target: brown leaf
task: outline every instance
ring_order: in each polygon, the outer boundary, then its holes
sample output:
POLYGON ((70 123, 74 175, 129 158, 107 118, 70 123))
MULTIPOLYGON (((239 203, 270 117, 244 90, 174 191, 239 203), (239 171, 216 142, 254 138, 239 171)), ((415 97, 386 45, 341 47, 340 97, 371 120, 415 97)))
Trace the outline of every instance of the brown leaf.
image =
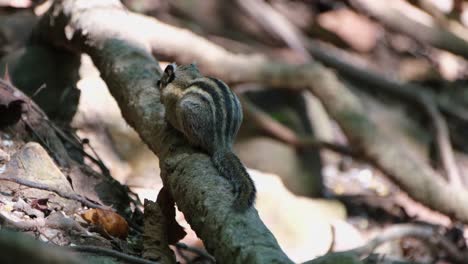
POLYGON ((46 216, 50 214, 51 210, 49 209, 48 204, 49 198, 44 198, 40 199, 36 199, 32 200, 31 205, 32 208, 42 211, 46 216))
POLYGON ((112 211, 100 209, 91 209, 80 215, 89 223, 95 225, 106 232, 110 235, 124 239, 128 236, 128 224, 126 220, 118 214, 112 211))

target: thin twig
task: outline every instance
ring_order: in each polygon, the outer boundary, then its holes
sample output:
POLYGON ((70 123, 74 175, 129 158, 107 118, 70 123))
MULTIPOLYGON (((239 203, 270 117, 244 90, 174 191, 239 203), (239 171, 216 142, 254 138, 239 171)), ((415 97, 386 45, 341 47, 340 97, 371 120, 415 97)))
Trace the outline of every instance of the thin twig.
POLYGON ((33 98, 38 95, 41 91, 47 87, 47 86, 45 83, 43 84, 37 89, 36 90, 31 97, 32 98, 33 98))
MULTIPOLYGON (((91 149, 96 157, 97 158, 94 157, 83 149, 82 146, 75 141, 61 129, 56 125, 52 122, 47 120, 50 127, 52 127, 59 137, 64 140, 68 142, 72 147, 80 152, 80 153, 88 158, 100 168, 102 173, 107 176, 110 176, 110 171, 91 146, 89 143, 88 145, 91 149)), ((76 136, 72 137, 76 140, 81 140, 76 136)))
POLYGON ((157 264, 161 262, 157 262, 148 260, 138 257, 126 254, 121 252, 106 248, 91 246, 70 246, 72 247, 68 247, 74 251, 86 253, 90 253, 98 255, 102 255, 116 258, 120 260, 125 261, 129 263, 140 264, 157 264))
MULTIPOLYGON (((100 168, 102 174, 108 177, 112 177, 109 170, 100 157, 94 149, 89 142, 86 143, 74 133, 72 132, 68 134, 59 127, 54 123, 49 120, 45 120, 49 125, 56 133, 60 138, 68 142, 73 148, 77 150, 83 155, 87 157, 100 168), (81 145, 76 142, 82 142, 90 147, 96 158, 94 157, 83 149, 82 145, 81 145)), ((129 194, 133 194, 136 197, 132 197, 129 195, 129 197, 136 207, 136 210, 141 210, 137 207, 142 205, 142 204, 138 197, 138 195, 127 187, 129 186, 123 186, 129 194)), ((140 227, 134 226, 135 229, 141 233, 142 231, 140 227)))
POLYGON ((0 180, 3 180, 12 182, 32 188, 53 192, 60 196, 60 197, 68 199, 77 201, 81 203, 90 208, 98 208, 108 210, 112 210, 110 207, 101 205, 90 201, 83 197, 73 192, 66 192, 52 186, 49 186, 45 184, 39 183, 24 179, 18 178, 10 175, 4 176, 3 173, 1 177, 0 175, 0 180))
POLYGON ((185 250, 196 254, 208 260, 213 263, 217 263, 216 262, 215 258, 206 252, 200 249, 192 247, 190 247, 187 245, 183 243, 176 243, 176 245, 177 249, 181 250, 185 250))
POLYGON ((41 228, 45 227, 54 229, 58 229, 67 232, 76 231, 82 236, 90 236, 88 231, 83 227, 75 221, 65 217, 59 218, 55 217, 41 218, 30 219, 15 221, 10 220, 4 215, 0 212, 0 225, 6 228, 18 231, 37 231, 41 232, 41 228))
POLYGON ((257 107, 244 97, 241 97, 243 108, 246 113, 246 116, 253 119, 256 126, 261 129, 270 136, 282 142, 293 146, 300 149, 311 148, 325 148, 341 154, 353 157, 359 159, 364 158, 357 152, 344 145, 323 141, 313 138, 299 138, 296 133, 289 128, 280 123, 275 120, 262 110, 257 107))

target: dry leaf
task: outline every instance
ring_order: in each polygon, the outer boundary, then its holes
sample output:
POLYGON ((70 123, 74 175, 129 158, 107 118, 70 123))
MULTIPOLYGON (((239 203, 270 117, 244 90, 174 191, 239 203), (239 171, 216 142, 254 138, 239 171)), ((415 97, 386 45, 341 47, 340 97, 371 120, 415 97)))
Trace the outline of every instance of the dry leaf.
POLYGON ((110 235, 124 239, 128 236, 128 224, 126 220, 118 214, 112 211, 100 209, 90 209, 81 215, 87 222, 92 224, 100 228, 110 235))
POLYGON ((35 199, 31 201, 31 207, 35 209, 39 210, 45 214, 46 216, 50 214, 51 210, 49 209, 48 204, 49 198, 43 198, 41 199, 35 199))

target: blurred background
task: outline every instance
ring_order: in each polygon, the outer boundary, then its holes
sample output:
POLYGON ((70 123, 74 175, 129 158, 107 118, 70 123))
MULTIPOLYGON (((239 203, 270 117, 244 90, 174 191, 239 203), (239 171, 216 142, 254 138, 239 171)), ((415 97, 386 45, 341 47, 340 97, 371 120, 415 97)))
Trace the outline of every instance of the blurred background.
MULTIPOLYGON (((319 62, 330 68, 337 77, 360 101, 367 116, 385 136, 396 142, 388 148, 403 149, 415 159, 434 169, 446 182, 466 186, 468 167, 468 81, 468 1, 458 0, 266 0, 197 1, 189 0, 122 0, 128 11, 144 14, 176 27, 184 28, 234 53, 253 55, 260 54, 275 60, 298 65, 310 62, 319 62)), ((361 153, 362 147, 346 137, 339 124, 329 116, 322 102, 305 89, 273 89, 254 83, 229 83, 230 87, 244 100, 245 119, 235 143, 235 151, 247 167, 258 189, 257 208, 262 219, 271 230, 288 256, 296 262, 302 262, 330 252, 349 250, 361 246, 387 228, 403 223, 414 223, 434 227, 460 251, 466 251, 466 227, 456 219, 428 208, 413 199, 375 165, 373 157, 361 153)), ((88 139, 82 148, 105 165, 114 179, 130 188, 141 199, 155 200, 162 185, 157 157, 146 147, 137 134, 123 119, 119 108, 89 57, 71 58, 81 65, 71 78, 68 69, 56 69, 46 89, 38 89, 43 81, 38 79, 34 89, 22 89, 58 124, 68 126, 81 139, 88 139), (77 80, 76 86, 63 87, 60 75, 77 80)), ((0 0, 0 73, 5 72, 7 64, 15 85, 34 82, 47 67, 55 67, 53 62, 41 58, 41 53, 29 61, 16 62, 18 57, 26 56, 24 48, 40 16, 48 10, 53 1, 0 0)), ((452 263, 446 251, 409 236, 378 247, 377 253, 423 263, 452 263)), ((191 230, 182 242, 195 247, 203 246, 191 230)), ((2 133, 3 147, 12 153, 19 148, 5 145, 11 132, 2 133)), ((190 230, 180 211, 177 218, 181 225, 190 230)), ((162 68, 173 61, 159 58, 162 68)), ((85 160, 92 168, 97 165, 85 160)))

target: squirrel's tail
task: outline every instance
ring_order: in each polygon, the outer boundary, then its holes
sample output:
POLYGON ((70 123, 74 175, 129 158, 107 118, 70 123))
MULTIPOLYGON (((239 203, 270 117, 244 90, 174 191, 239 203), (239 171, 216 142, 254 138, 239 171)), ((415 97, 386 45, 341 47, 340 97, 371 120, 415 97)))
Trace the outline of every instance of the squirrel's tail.
POLYGON ((234 207, 237 211, 244 211, 250 207, 251 207, 254 202, 256 193, 255 185, 247 172, 245 168, 237 156, 231 151, 219 151, 214 153, 212 160, 213 160, 215 166, 222 175, 230 181, 233 186, 233 191, 235 196, 234 207))

